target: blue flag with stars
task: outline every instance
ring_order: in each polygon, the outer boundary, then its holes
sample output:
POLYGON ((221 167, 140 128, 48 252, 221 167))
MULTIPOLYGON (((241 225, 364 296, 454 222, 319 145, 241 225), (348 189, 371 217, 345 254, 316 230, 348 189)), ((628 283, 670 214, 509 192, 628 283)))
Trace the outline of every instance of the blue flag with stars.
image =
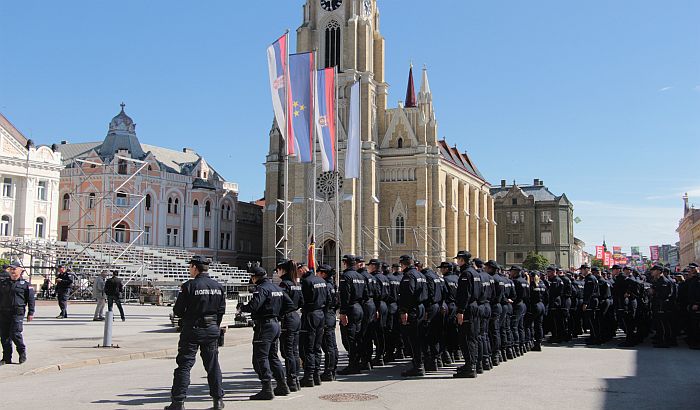
POLYGON ((314 58, 312 53, 301 53, 299 54, 290 55, 289 62, 289 70, 291 90, 289 109, 289 115, 291 119, 292 137, 288 140, 294 142, 295 146, 295 153, 297 153, 299 162, 312 162, 313 143, 314 109, 313 110, 314 90, 313 91, 314 84, 313 77, 315 73, 314 62, 314 58))

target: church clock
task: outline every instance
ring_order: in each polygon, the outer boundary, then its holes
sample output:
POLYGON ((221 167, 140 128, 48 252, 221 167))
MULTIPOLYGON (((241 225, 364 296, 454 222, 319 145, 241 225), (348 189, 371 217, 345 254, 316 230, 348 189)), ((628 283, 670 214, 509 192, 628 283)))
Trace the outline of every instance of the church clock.
POLYGON ((339 8, 342 4, 342 0, 320 0, 320 5, 321 3, 322 8, 328 11, 333 11, 339 8))

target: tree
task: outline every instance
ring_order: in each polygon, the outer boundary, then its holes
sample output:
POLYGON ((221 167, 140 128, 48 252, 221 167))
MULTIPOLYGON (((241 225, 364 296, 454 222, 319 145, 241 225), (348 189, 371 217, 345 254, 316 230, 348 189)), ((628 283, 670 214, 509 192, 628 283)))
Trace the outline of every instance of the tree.
POLYGON ((604 261, 600 259, 593 259, 591 263, 591 267, 596 267, 602 270, 605 268, 604 265, 604 261))
POLYGON ((523 262, 522 266, 526 269, 531 270, 536 270, 541 271, 545 270, 550 263, 548 259, 544 256, 538 253, 532 252, 528 252, 527 256, 523 262))

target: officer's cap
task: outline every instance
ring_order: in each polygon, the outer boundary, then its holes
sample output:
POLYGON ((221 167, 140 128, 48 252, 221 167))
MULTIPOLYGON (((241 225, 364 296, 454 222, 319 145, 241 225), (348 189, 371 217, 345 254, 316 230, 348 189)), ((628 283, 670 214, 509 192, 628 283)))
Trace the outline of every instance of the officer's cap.
POLYGON ((664 267, 662 265, 656 264, 651 267, 650 271, 659 270, 659 271, 663 271, 664 267))
POLYGON ((399 259, 400 263, 408 264, 409 265, 413 263, 413 258, 409 255, 401 255, 399 259))
POLYGON ((326 264, 322 264, 318 267, 317 271, 319 272, 330 273, 333 269, 330 265, 326 264))
POLYGON ((666 267, 663 268, 663 273, 669 273, 670 275, 671 271, 670 268, 666 267))
POLYGON ((370 265, 381 266, 381 261, 377 259, 370 259, 370 260, 368 264, 370 265))
POLYGON ((600 272, 599 268, 594 266, 594 267, 591 268, 591 271, 594 272, 600 272))
POLYGON ((345 256, 344 254, 341 260, 350 264, 354 264, 356 259, 355 260, 355 256, 350 254, 346 254, 345 256))
POLYGON ((383 262, 381 264, 382 269, 388 269, 389 265, 387 264, 389 263, 383 262))
POLYGON ((448 262, 443 262, 438 266, 436 268, 452 269, 452 264, 448 262))
POLYGON ((590 266, 586 263, 585 263, 581 265, 579 269, 590 269, 590 266))
POLYGON ((416 259, 415 261, 414 259, 414 265, 417 266, 423 266, 423 265, 422 261, 416 259))
POLYGON ((17 262, 13 262, 8 265, 11 268, 19 268, 23 266, 17 262))
POLYGON ((209 265, 209 261, 201 256, 199 255, 194 255, 189 262, 189 264, 200 265, 209 265))
POLYGON ((556 271, 556 267, 553 265, 549 265, 548 267, 547 265, 546 271, 548 272, 552 271, 550 272, 554 272, 556 271))
POLYGON ((626 270, 628 271, 632 270, 632 268, 626 265, 627 266, 625 266, 622 268, 624 272, 626 270))
POLYGON ((264 268, 257 266, 251 268, 251 276, 259 277, 262 276, 266 276, 267 274, 266 270, 264 268))
POLYGON ((355 261, 358 263, 364 263, 365 261, 364 257, 362 256, 356 256, 355 261))
POLYGON ((622 269, 622 266, 618 264, 614 264, 611 268, 612 269, 622 269))
POLYGON ((283 259, 279 261, 278 261, 276 265, 276 269, 283 268, 285 268, 289 262, 291 260, 287 259, 283 259))
POLYGON ((509 268, 509 271, 513 271, 520 272, 522 270, 519 266, 513 265, 509 268))
POLYGON ((391 265, 393 269, 394 268, 400 268, 400 265, 396 263, 395 263, 391 265))
POLYGON ((473 261, 476 266, 480 268, 483 267, 484 263, 482 259, 478 258, 475 258, 473 261))
POLYGON ((306 265, 307 264, 303 263, 300 262, 296 264, 296 268, 299 269, 306 266, 306 265))
POLYGON ((485 266, 488 266, 493 268, 498 269, 499 267, 498 263, 494 260, 488 260, 485 264, 485 266))
POLYGON ((697 263, 693 262, 688 265, 688 268, 696 268, 700 267, 697 263))
POLYGON ((459 251, 458 251, 457 255, 454 257, 455 259, 462 258, 466 260, 470 260, 472 256, 470 252, 463 250, 459 251))

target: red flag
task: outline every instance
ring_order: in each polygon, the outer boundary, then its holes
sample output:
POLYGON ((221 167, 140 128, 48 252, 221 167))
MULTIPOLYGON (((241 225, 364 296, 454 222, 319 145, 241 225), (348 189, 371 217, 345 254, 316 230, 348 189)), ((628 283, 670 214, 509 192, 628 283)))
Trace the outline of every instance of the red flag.
POLYGON ((605 252, 604 257, 604 266, 608 267, 612 266, 612 256, 611 252, 605 252))
POLYGON ((657 245, 653 246, 650 246, 650 256, 652 261, 658 261, 659 257, 659 246, 657 245))
POLYGON ((314 238, 312 235, 311 241, 308 248, 307 261, 307 266, 311 269, 316 270, 315 255, 315 245, 314 238))
POLYGON ((596 246, 595 249, 595 259, 603 260, 604 258, 604 247, 602 246, 596 246))

